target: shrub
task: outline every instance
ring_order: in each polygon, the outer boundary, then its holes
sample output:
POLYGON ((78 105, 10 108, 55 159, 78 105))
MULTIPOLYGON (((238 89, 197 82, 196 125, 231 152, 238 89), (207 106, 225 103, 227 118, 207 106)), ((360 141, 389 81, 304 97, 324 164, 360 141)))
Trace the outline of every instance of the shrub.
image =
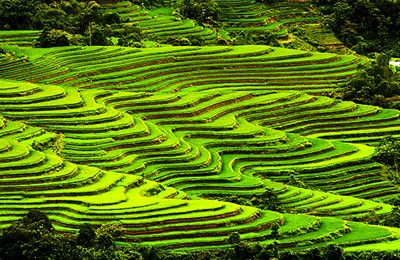
POLYGON ((231 244, 239 244, 241 241, 240 234, 238 232, 234 232, 232 233, 231 233, 228 239, 228 243, 231 244))
POLYGON ((177 5, 177 12, 181 14, 182 16, 196 20, 202 23, 214 24, 218 24, 220 20, 220 16, 221 12, 217 3, 213 0, 178 0, 177 5))
POLYGON ((9 29, 13 30, 28 29, 38 29, 36 26, 37 22, 37 18, 36 13, 40 5, 40 0, 0 0, 0 29, 9 29))
POLYGON ((60 30, 52 29, 53 30, 46 29, 44 30, 43 30, 40 36, 36 45, 38 47, 46 47, 65 46, 69 46, 70 44, 69 40, 67 39, 71 37, 71 35, 64 31, 60 30))
POLYGON ((170 37, 168 38, 161 43, 170 44, 174 46, 191 46, 191 43, 189 39, 185 37, 170 37))

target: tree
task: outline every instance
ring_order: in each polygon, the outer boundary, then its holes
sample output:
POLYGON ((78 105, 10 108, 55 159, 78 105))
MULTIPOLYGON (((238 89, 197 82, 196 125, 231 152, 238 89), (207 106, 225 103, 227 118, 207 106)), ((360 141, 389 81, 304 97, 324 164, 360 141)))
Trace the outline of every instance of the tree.
MULTIPOLYGON (((0 29, 43 29, 41 35, 37 40, 36 46, 41 47, 66 46, 71 44, 88 45, 112 45, 111 39, 113 29, 118 30, 123 27, 126 20, 121 18, 117 13, 104 12, 100 12, 100 5, 95 1, 87 1, 67 0, 63 1, 19 0, 0 0, 0 29)), ((131 32, 122 42, 132 42, 133 36, 131 32)), ((142 40, 141 34, 136 34, 135 45, 142 40)))
POLYGON ((275 3, 281 1, 279 0, 256 0, 256 2, 267 4, 270 4, 275 3))
POLYGON ((64 31, 55 29, 50 30, 48 29, 44 29, 41 34, 37 41, 38 43, 35 45, 38 47, 47 47, 64 46, 68 46, 71 44, 70 43, 68 38, 72 36, 71 35, 64 31))
POLYGON ((118 29, 117 30, 113 30, 113 36, 119 38, 118 43, 118 45, 125 46, 137 47, 141 47, 142 45, 141 41, 142 41, 143 36, 142 31, 141 31, 139 26, 134 24, 129 24, 131 25, 125 25, 118 29))
POLYGON ((57 233, 47 215, 37 210, 31 210, 25 217, 12 223, 8 228, 3 229, 0 238, 0 259, 8 260, 35 259, 79 260, 84 259, 111 260, 140 259, 152 259, 156 260, 162 258, 157 256, 154 249, 149 250, 147 255, 142 254, 141 251, 145 252, 145 248, 135 245, 128 247, 120 247, 115 244, 116 240, 122 235, 123 229, 118 225, 103 225, 95 231, 92 227, 86 224, 81 227, 77 236, 71 235, 65 235, 57 233))
POLYGON ((220 21, 220 17, 221 11, 217 3, 213 0, 179 0, 177 6, 177 10, 182 16, 196 20, 202 23, 215 24, 220 21))
POLYGON ((69 259, 64 256, 71 246, 61 235, 57 234, 48 217, 43 213, 37 210, 31 210, 25 217, 20 220, 15 222, 9 227, 5 229, 0 237, 0 259, 16 260, 25 259, 69 259))
POLYGON ((357 76, 354 77, 348 82, 342 95, 342 99, 366 104, 375 105, 388 108, 400 108, 400 74, 392 70, 389 65, 390 56, 384 53, 376 54, 375 60, 372 60, 367 66, 362 68, 357 76))
POLYGON ((88 225, 90 224, 85 223, 79 230, 77 238, 77 244, 83 247, 89 248, 90 247, 94 246, 96 241, 96 233, 92 226, 88 225))
POLYGON ((388 214, 386 214, 380 222, 381 225, 389 226, 394 227, 400 227, 400 210, 398 206, 394 207, 393 207, 392 211, 388 214))
POLYGON ((25 29, 39 29, 34 26, 35 24, 35 14, 37 11, 40 4, 40 0, 0 0, 0 29, 10 29, 14 30, 25 29))
MULTIPOLYGON (((147 7, 158 6, 165 6, 165 0, 135 0, 135 3, 143 5, 147 7)), ((172 1, 171 1, 169 2, 174 2, 172 1)))
POLYGON ((104 250, 106 250, 110 248, 114 248, 114 250, 116 246, 115 243, 122 235, 124 230, 121 225, 103 225, 96 230, 96 235, 97 239, 96 244, 97 248, 104 250))
MULTIPOLYGON (((101 6, 94 1, 90 1, 86 6, 83 13, 83 23, 87 22, 86 23, 88 24, 89 36, 89 46, 92 46, 93 42, 93 23, 100 21, 98 9, 99 11, 100 7, 101 6)), ((98 33, 97 37, 101 37, 99 34, 101 33, 98 33)))
POLYGON ((231 233, 228 239, 228 243, 231 244, 239 244, 241 242, 240 235, 238 232, 234 232, 232 233, 231 233))
POLYGON ((399 182, 399 173, 400 151, 400 141, 398 141, 394 138, 391 136, 386 136, 382 141, 379 146, 376 154, 374 157, 377 161, 391 166, 394 167, 395 173, 394 178, 395 182, 399 182))
POLYGON ((277 237, 278 239, 279 234, 279 230, 280 226, 276 223, 273 223, 271 227, 272 233, 271 231, 271 236, 276 239, 277 237))
POLYGON ((374 1, 358 0, 313 0, 312 2, 317 5, 320 11, 331 18, 329 25, 340 40, 345 43, 358 52, 366 55, 375 52, 388 52, 395 49, 400 37, 400 30, 398 30, 400 23, 400 5, 398 1, 388 0, 378 0, 374 1))
POLYGON ((343 252, 343 248, 337 245, 333 244, 329 244, 328 246, 324 248, 323 252, 326 260, 344 260, 343 252))

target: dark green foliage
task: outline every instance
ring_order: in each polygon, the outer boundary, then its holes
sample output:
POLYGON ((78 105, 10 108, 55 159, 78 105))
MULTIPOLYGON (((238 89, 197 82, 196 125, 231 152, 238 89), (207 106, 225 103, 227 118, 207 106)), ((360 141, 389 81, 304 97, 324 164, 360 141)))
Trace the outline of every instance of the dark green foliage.
POLYGON ((147 7, 158 6, 165 6, 165 0, 132 0, 134 1, 130 1, 136 4, 138 4, 143 5, 147 7))
POLYGON ((271 227, 272 233, 271 231, 271 236, 274 238, 278 238, 279 234, 279 227, 280 227, 277 223, 273 223, 271 227))
POLYGON ((193 19, 197 21, 202 23, 213 24, 217 24, 220 20, 220 16, 221 12, 215 0, 177 0, 177 10, 182 16, 193 19))
POLYGON ((362 68, 359 74, 351 79, 347 84, 342 95, 342 99, 349 100, 359 103, 374 105, 389 108, 400 108, 400 75, 398 72, 394 72, 389 66, 390 56, 382 53, 377 55, 375 60, 370 63, 364 68, 362 68))
POLYGON ((399 259, 399 251, 375 251, 377 252, 371 251, 362 251, 360 252, 349 252, 345 254, 346 258, 346 260, 395 260, 399 259))
POLYGON ((9 228, 5 229, 0 237, 0 259, 18 260, 23 259, 64 259, 63 254, 70 250, 71 245, 63 236, 56 234, 54 229, 47 216, 41 212, 36 210, 31 210, 24 218, 13 223, 9 228))
POLYGON ((192 47, 193 46, 201 46, 205 45, 206 42, 204 38, 200 36, 192 35, 188 35, 187 39, 190 41, 192 47))
POLYGON ((66 46, 70 44, 97 45, 111 45, 107 37, 110 37, 111 31, 107 24, 109 23, 113 24, 122 21, 117 14, 103 14, 98 12, 100 6, 96 1, 91 1, 87 3, 83 2, 78 2, 75 0, 70 1, 63 1, 58 4, 43 5, 38 15, 40 24, 44 29, 36 45, 40 47, 66 46), (74 40, 71 38, 78 37, 75 35, 81 35, 85 37, 80 40, 74 40))
POLYGON ((339 246, 335 244, 329 244, 325 249, 323 253, 324 257, 324 259, 331 260, 344 260, 343 251, 343 249, 339 246))
POLYGON ((104 13, 101 20, 103 24, 118 24, 122 22, 123 21, 120 16, 116 13, 104 13))
POLYGON ((396 207, 394 207, 392 211, 381 219, 379 223, 379 224, 387 226, 395 227, 399 228, 400 226, 400 209, 397 205, 396 207))
POLYGON ((46 29, 44 30, 43 30, 40 36, 37 41, 38 43, 35 45, 38 47, 44 47, 65 46, 69 46, 70 44, 69 38, 68 35, 70 35, 66 32, 61 30, 51 29, 53 30, 46 29))
POLYGON ((379 162, 387 165, 393 168, 393 169, 395 173, 389 177, 394 180, 393 181, 397 183, 399 180, 399 174, 400 152, 400 141, 398 141, 394 138, 391 136, 386 136, 382 141, 378 147, 377 153, 375 154, 374 159, 379 162))
POLYGON ((116 249, 115 241, 119 240, 121 237, 123 233, 123 229, 121 226, 117 225, 103 225, 97 229, 96 232, 96 239, 97 237, 96 243, 96 247, 102 250, 106 250, 112 248, 116 249))
MULTIPOLYGON (((292 251, 286 251, 281 253, 279 259, 282 260, 337 260, 341 260, 345 259, 343 250, 340 246, 333 244, 329 244, 329 245, 322 248, 313 248, 304 250, 292 251)), ((348 258, 346 255, 346 259, 351 259, 353 258, 348 258)))
POLYGON ((234 196, 236 195, 228 196, 213 197, 209 197, 207 198, 234 203, 247 206, 253 206, 261 209, 272 210, 278 210, 279 207, 278 202, 278 198, 276 193, 273 189, 267 188, 263 194, 246 195, 242 195, 234 196))
POLYGON ((13 30, 24 29, 38 29, 37 25, 36 13, 37 13, 41 3, 39 0, 0 0, 0 29, 9 29, 13 30))
MULTIPOLYGON (((67 31, 70 33, 83 33, 89 25, 89 22, 100 22, 103 16, 103 15, 97 12, 100 7, 94 0, 87 3, 74 0, 56 2, 58 1, 51 1, 51 3, 47 5, 38 0, 33 1, 21 0, 0 0, 0 28, 9 29, 45 29, 43 28, 55 29, 67 31), (5 26, 10 28, 4 28, 5 26)), ((108 15, 106 19, 110 19, 108 15)))
MULTIPOLYGON (((114 3, 118 3, 122 1, 119 0, 95 0, 100 4, 105 4, 114 3)), ((91 1, 89 0, 83 0, 86 1, 91 1)))
POLYGON ((83 247, 89 248, 90 247, 94 246, 96 238, 96 233, 93 227, 86 223, 79 229, 79 232, 77 238, 77 244, 83 247))
POLYGON ((223 259, 230 260, 238 260, 256 259, 258 260, 279 258, 278 248, 278 244, 275 242, 271 244, 264 246, 257 244, 249 244, 245 242, 241 241, 241 242, 234 244, 233 247, 227 250, 223 259))
POLYGON ((27 214, 22 220, 22 224, 27 226, 34 225, 38 227, 47 231, 54 231, 54 228, 51 223, 47 215, 37 210, 30 210, 27 214))
POLYGON ((256 2, 267 4, 270 4, 275 3, 281 1, 279 0, 256 0, 256 2))
POLYGON ((330 15, 330 19, 325 20, 338 37, 345 43, 360 53, 367 54, 372 52, 395 51, 398 46, 398 41, 400 38, 400 30, 398 29, 400 24, 400 1, 382 0, 377 1, 351 0, 315 0, 312 2, 317 5, 324 14, 330 15))
POLYGON ((117 225, 103 225, 96 230, 86 224, 81 227, 77 236, 63 235, 56 232, 47 216, 41 212, 36 210, 32 210, 23 218, 13 223, 10 227, 3 229, 0 238, 0 259, 14 260, 29 259, 45 259, 70 260, 93 259, 101 260, 134 259, 161 259, 159 251, 153 248, 141 247, 134 245, 130 247, 125 247, 117 246, 115 242, 120 239, 123 229, 117 225))
POLYGON ((170 44, 174 46, 201 46, 205 44, 205 39, 200 36, 193 36, 189 35, 188 37, 170 37, 162 41, 161 42, 165 44, 170 44))
POLYGON ((231 244, 239 244, 241 242, 240 235, 238 232, 234 232, 231 234, 230 235, 228 239, 228 243, 231 244))
POLYGON ((137 26, 128 25, 124 25, 125 20, 115 13, 109 13, 99 12, 100 6, 96 1, 79 1, 75 0, 63 1, 52 1, 47 4, 38 1, 26 1, 20 0, 14 1, 0 0, 0 29, 44 29, 35 45, 40 47, 66 46, 71 45, 111 45, 110 37, 120 37, 120 44, 124 46, 132 46, 141 47, 142 34, 137 26))
POLYGON ((87 29, 92 31, 90 33, 89 31, 85 34, 91 35, 90 39, 89 40, 89 45, 96 45, 103 46, 112 45, 112 43, 109 39, 112 33, 111 28, 108 26, 93 23, 92 22, 90 30, 89 28, 87 29))
POLYGON ((274 33, 269 31, 257 32, 246 32, 242 31, 234 35, 232 33, 233 40, 233 44, 237 45, 258 44, 263 45, 277 46, 278 48, 280 45, 277 35, 274 33))
POLYGON ((396 206, 400 206, 400 195, 398 195, 394 197, 389 198, 391 199, 385 200, 385 203, 392 204, 390 205, 396 206))
POLYGON ((185 37, 170 37, 168 38, 161 43, 170 44, 174 46, 191 46, 191 43, 189 39, 185 37))
POLYGON ((142 43, 141 43, 143 36, 143 35, 138 25, 132 24, 127 24, 117 29, 113 29, 112 32, 112 36, 117 37, 118 37, 118 45, 124 46, 137 47, 142 47, 142 43))
POLYGON ((150 189, 146 191, 145 196, 152 196, 156 195, 165 190, 165 187, 162 185, 158 185, 154 187, 153 187, 150 189))
POLYGON ((138 250, 141 254, 143 257, 143 259, 149 259, 160 260, 164 258, 163 256, 163 252, 161 252, 158 248, 152 247, 143 247, 138 250))
POLYGON ((303 188, 308 188, 306 184, 305 184, 300 180, 293 174, 292 173, 289 177, 289 181, 288 184, 292 186, 303 188))
MULTIPOLYGON (((356 252, 344 253, 341 247, 334 244, 330 244, 324 247, 293 251, 286 249, 280 250, 277 242, 268 245, 250 244, 240 239, 239 233, 235 232, 230 235, 229 240, 233 246, 225 250, 199 251, 188 253, 169 253, 154 247, 148 247, 135 244, 124 246, 119 246, 114 243, 122 234, 122 228, 117 225, 104 225, 95 230, 90 225, 85 224, 81 227, 77 236, 63 235, 56 233, 48 217, 40 211, 32 210, 22 219, 14 222, 11 226, 3 230, 0 239, 0 259, 15 260, 28 259, 38 259, 77 260, 86 259, 109 260, 195 260, 223 259, 238 260, 252 259, 257 260, 273 259, 288 260, 302 260, 319 259, 323 260, 362 259, 397 259, 398 252, 356 252)), ((396 207, 392 221, 400 222, 400 210, 396 207)))

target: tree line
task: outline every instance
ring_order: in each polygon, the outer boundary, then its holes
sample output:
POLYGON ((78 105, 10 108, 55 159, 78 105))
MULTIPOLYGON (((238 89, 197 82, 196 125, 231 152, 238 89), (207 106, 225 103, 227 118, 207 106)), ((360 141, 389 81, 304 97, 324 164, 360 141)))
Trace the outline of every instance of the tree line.
POLYGON ((379 53, 367 64, 359 67, 359 71, 357 75, 351 78, 349 82, 346 82, 342 88, 338 92, 337 98, 338 97, 344 100, 355 101, 353 102, 378 106, 385 108, 389 108, 400 109, 400 72, 393 67, 389 66, 390 56, 384 53, 379 53))
POLYGON ((323 22, 335 32, 339 39, 356 51, 361 54, 367 55, 376 52, 385 52, 393 56, 400 57, 400 1, 386 0, 372 0, 368 1, 364 0, 312 0, 311 2, 319 7, 319 10, 327 16, 323 22))
MULTIPOLYGON (((354 252, 344 252, 343 248, 338 245, 332 244, 323 247, 300 250, 280 249, 278 240, 269 245, 250 244, 240 238, 240 234, 234 231, 227 239, 227 243, 231 245, 227 249, 219 250, 204 250, 183 253, 169 252, 156 247, 143 246, 139 243, 128 244, 119 242, 124 230, 118 225, 107 224, 96 227, 86 224, 81 225, 77 234, 63 233, 56 232, 48 216, 39 210, 31 210, 22 218, 15 221, 8 227, 3 229, 0 236, 0 258, 9 260, 34 259, 80 260, 84 259, 91 260, 206 260, 214 259, 219 260, 247 260, 251 259, 258 260, 274 259, 287 260, 303 260, 316 259, 321 260, 384 259, 397 259, 398 252, 374 252, 370 251, 354 252)), ((273 229, 274 234, 278 235, 278 229, 273 229)))
POLYGON ((115 37, 119 39, 118 45, 126 46, 137 45, 141 40, 141 34, 138 26, 126 24, 126 20, 122 19, 118 14, 109 12, 100 12, 100 5, 95 1, 90 1, 86 2, 73 0, 65 1, 20 0, 0 0, 0 29, 7 30, 32 30, 30 29, 43 30, 35 45, 38 47, 46 47, 76 45, 112 45, 111 37, 115 37))
MULTIPOLYGON (((119 2, 115 0, 82 1, 76 0, 57 0, 53 1, 45 0, 0 0, 0 30, 42 30, 41 34, 34 45, 37 47, 46 47, 76 45, 115 45, 141 47, 145 36, 138 25, 134 23, 129 23, 129 20, 120 16, 114 12, 106 12, 101 9, 101 4, 119 2), (112 41, 113 38, 117 40, 112 41)), ((172 1, 176 13, 184 17, 193 19, 203 24, 216 24, 219 20, 220 10, 214 0, 180 0, 176 1, 172 1)), ((138 0, 131 2, 147 7, 164 5, 164 0, 138 0)), ((201 45, 204 40, 198 39, 193 39, 189 43, 178 41, 177 45, 201 45)), ((168 41, 177 42, 176 38, 168 41)))

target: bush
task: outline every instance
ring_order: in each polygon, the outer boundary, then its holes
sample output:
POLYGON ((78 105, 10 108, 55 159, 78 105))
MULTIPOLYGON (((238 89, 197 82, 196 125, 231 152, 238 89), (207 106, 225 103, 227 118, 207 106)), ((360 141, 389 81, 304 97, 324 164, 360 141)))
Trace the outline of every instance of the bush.
POLYGON ((259 32, 245 32, 241 31, 243 32, 236 33, 233 38, 233 43, 236 45, 259 44, 257 45, 267 45, 279 47, 280 45, 278 38, 276 34, 269 31, 259 32))
POLYGON ((52 29, 53 30, 46 29, 44 30, 43 30, 40 36, 36 45, 36 47, 46 47, 65 46, 69 46, 71 42, 67 39, 71 37, 71 35, 64 31, 60 30, 52 29))
POLYGON ((140 27, 134 24, 130 24, 132 25, 125 25, 121 28, 116 30, 114 28, 113 32, 113 36, 119 38, 118 41, 118 45, 124 46, 137 47, 143 47, 142 41, 143 37, 143 35, 140 29, 140 27))
POLYGON ((148 7, 157 6, 163 6, 165 4, 165 0, 135 0, 133 1, 136 5, 137 4, 143 5, 148 7))
POLYGON ((161 43, 170 44, 174 46, 191 46, 191 43, 189 39, 185 37, 170 37, 168 38, 161 43))
POLYGON ((366 104, 379 106, 387 108, 400 108, 400 74, 392 70, 389 65, 390 56, 383 53, 376 55, 376 59, 369 63, 367 67, 362 68, 357 76, 353 77, 348 83, 342 95, 342 99, 356 102, 366 104))
POLYGON ((182 16, 196 20, 202 23, 214 24, 218 24, 220 20, 220 16, 221 12, 215 0, 178 0, 177 10, 182 16))
POLYGON ((329 16, 328 20, 328 26, 333 30, 340 40, 348 45, 358 52, 362 54, 366 55, 372 52, 386 52, 390 50, 395 50, 400 38, 400 32, 398 29, 398 22, 400 18, 400 5, 398 1, 385 0, 375 1, 351 0, 315 0, 313 1, 325 15, 329 16))
POLYGON ((49 259, 62 259, 63 252, 57 249, 61 248, 65 250, 69 247, 69 243, 63 240, 62 236, 56 234, 54 229, 48 217, 40 211, 35 210, 31 210, 24 218, 13 223, 9 228, 5 229, 0 237, 0 259, 49 259))
POLYGON ((41 3, 39 0, 0 0, 0 29, 9 29, 13 30, 28 29, 39 29, 37 26, 37 18, 36 14, 41 3))

